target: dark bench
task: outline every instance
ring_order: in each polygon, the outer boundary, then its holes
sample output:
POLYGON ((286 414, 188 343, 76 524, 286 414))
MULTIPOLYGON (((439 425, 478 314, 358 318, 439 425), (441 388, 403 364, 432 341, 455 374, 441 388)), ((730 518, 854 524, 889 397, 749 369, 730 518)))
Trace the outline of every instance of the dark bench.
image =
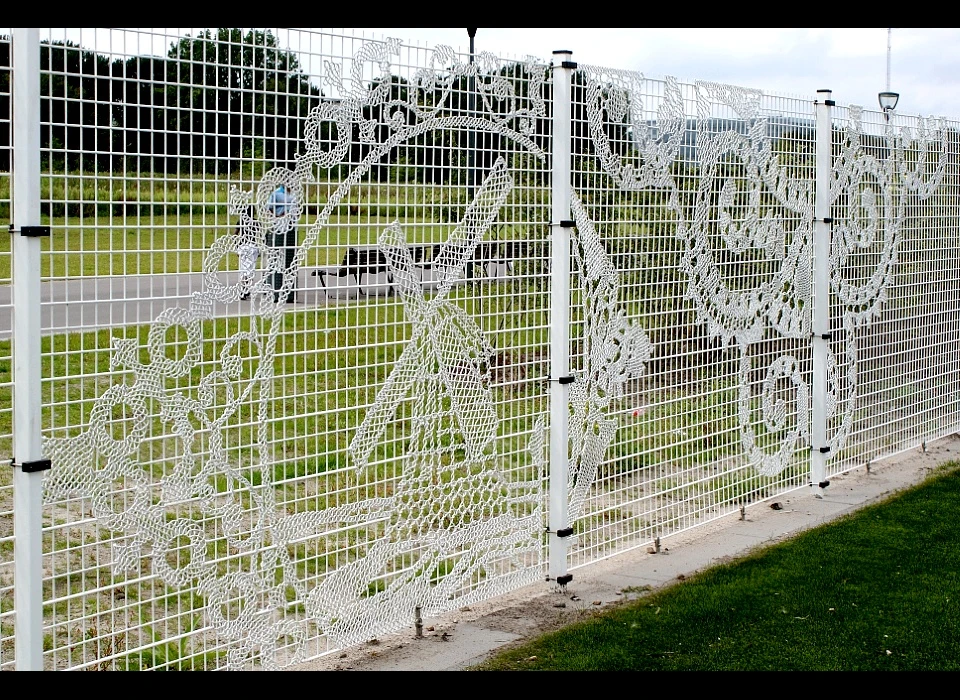
MULTIPOLYGON (((380 274, 386 272, 388 276, 388 281, 391 286, 389 293, 393 293, 393 279, 387 260, 381 249, 376 246, 354 246, 348 248, 337 270, 314 270, 312 274, 320 277, 321 285, 326 289, 326 277, 330 275, 342 278, 353 275, 358 287, 362 286, 364 276, 380 274)), ((426 268, 430 268, 434 259, 440 250, 441 244, 428 244, 418 245, 414 244, 408 246, 412 256, 413 264, 426 268)))
POLYGON ((414 264, 429 269, 432 265, 433 261, 438 255, 441 248, 441 244, 425 244, 421 245, 415 245, 409 246, 414 264))
MULTIPOLYGON (((392 274, 386 257, 378 246, 352 246, 347 249, 337 270, 316 269, 312 274, 318 276, 325 292, 328 288, 325 278, 329 275, 341 278, 353 275, 358 288, 362 287, 364 276, 386 273, 389 285, 388 296, 394 293, 392 274)), ((526 241, 486 241, 478 244, 471 260, 467 262, 466 278, 474 278, 478 267, 482 277, 488 276, 486 272, 487 265, 493 263, 507 266, 508 271, 514 258, 527 254, 526 241)), ((414 244, 408 246, 414 264, 425 269, 430 269, 441 250, 441 244, 414 244)))
POLYGON ((472 259, 468 264, 466 272, 467 278, 477 277, 475 269, 479 268, 481 276, 488 276, 488 265, 492 264, 503 267, 506 274, 511 274, 513 267, 512 263, 517 259, 527 255, 527 242, 510 240, 491 240, 479 243, 476 248, 472 259))
POLYGON ((393 294, 393 281, 388 262, 382 251, 377 247, 352 247, 348 248, 337 270, 325 270, 321 269, 315 270, 312 274, 319 276, 321 284, 327 290, 326 277, 330 275, 342 278, 352 275, 355 279, 358 287, 362 286, 364 276, 380 274, 384 272, 388 273, 388 280, 390 287, 388 294, 393 294))

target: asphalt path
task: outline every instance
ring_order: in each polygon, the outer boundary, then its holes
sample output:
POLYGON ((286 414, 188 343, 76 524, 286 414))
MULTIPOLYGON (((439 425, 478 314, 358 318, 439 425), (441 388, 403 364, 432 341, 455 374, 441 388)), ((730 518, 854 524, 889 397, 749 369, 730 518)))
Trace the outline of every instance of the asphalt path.
MULTIPOLYGON (((90 277, 41 283, 41 334, 46 335, 151 323, 164 310, 173 307, 188 307, 194 294, 203 290, 203 273, 90 277)), ((388 294, 391 290, 385 273, 363 276, 361 285, 352 276, 336 277, 337 267, 325 268, 301 268, 298 273, 296 301, 286 306, 290 311, 388 294), (315 273, 321 269, 328 273, 325 277, 315 273)), ((12 335, 12 289, 10 285, 0 285, 0 340, 9 340, 12 335)), ((250 301, 214 304, 213 311, 215 317, 227 317, 246 313, 250 301)), ((507 274, 505 266, 488 266, 486 281, 501 279, 507 274)), ((423 269, 421 283, 425 289, 435 288, 437 282, 431 270, 423 269)), ((224 272, 218 276, 222 284, 236 284, 239 272, 224 272)))

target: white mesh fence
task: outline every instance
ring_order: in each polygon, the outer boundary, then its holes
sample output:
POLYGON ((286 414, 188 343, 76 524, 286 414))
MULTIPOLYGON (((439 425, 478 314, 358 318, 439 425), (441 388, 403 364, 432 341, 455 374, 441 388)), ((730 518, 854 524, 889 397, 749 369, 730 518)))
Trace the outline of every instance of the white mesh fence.
POLYGON ((577 232, 593 231, 601 240, 619 284, 604 315, 619 314, 636 336, 636 351, 619 370, 616 384, 596 370, 610 365, 591 338, 590 326, 599 322, 596 303, 585 303, 591 282, 581 267, 574 354, 592 383, 587 389, 585 432, 604 435, 602 449, 584 449, 571 483, 575 510, 581 515, 571 565, 581 565, 679 532, 808 482, 809 463, 810 317, 814 122, 812 101, 721 85, 648 79, 637 73, 582 66, 582 90, 575 97, 575 188, 583 201, 584 219, 577 232))
POLYGON ((286 665, 411 624, 416 606, 429 616, 542 579, 542 415, 545 405, 535 379, 543 373, 545 185, 543 66, 503 63, 482 55, 483 72, 455 53, 307 32, 109 32, 72 37, 62 30, 42 37, 43 127, 42 210, 53 231, 43 257, 44 450, 57 466, 45 483, 44 609, 49 646, 45 663, 54 668, 206 668, 286 665))
POLYGON ((831 329, 837 329, 830 347, 835 358, 836 411, 830 422, 829 438, 840 450, 830 470, 840 472, 956 432, 960 421, 960 363, 957 316, 960 294, 958 207, 960 192, 957 121, 884 114, 852 107, 837 110, 833 134, 834 180, 832 185, 834 236, 831 252, 831 329))
MULTIPOLYGON (((811 441, 815 111, 813 99, 770 95, 759 91, 580 65, 572 73, 569 483, 549 484, 550 259, 553 74, 549 59, 513 60, 307 30, 57 30, 40 32, 41 221, 51 232, 41 243, 42 427, 44 456, 53 461, 43 486, 43 666, 53 669, 191 669, 283 667, 413 625, 416 613, 436 615, 546 578, 549 489, 565 489, 573 545, 564 564, 576 568, 707 522, 811 482, 811 450, 830 447, 830 474, 953 431, 957 422, 957 131, 944 123, 835 108, 828 447, 811 441)), ((0 668, 14 668, 12 416, 8 399, 0 411, 0 668)), ((11 395, 10 250, 0 249, 0 397, 11 395)), ((11 121, 0 108, 0 213, 9 223, 11 121)), ((0 107, 9 103, 9 39, 0 42, 0 107)))
MULTIPOLYGON (((11 334, 11 261, 9 236, 3 234, 0 245, 0 670, 12 669, 14 660, 12 649, 14 628, 13 591, 13 500, 11 458, 12 450, 12 357, 10 340, 11 334)), ((10 222, 11 188, 10 58, 9 29, 1 29, 0 34, 0 94, 0 222, 5 228, 10 222)))

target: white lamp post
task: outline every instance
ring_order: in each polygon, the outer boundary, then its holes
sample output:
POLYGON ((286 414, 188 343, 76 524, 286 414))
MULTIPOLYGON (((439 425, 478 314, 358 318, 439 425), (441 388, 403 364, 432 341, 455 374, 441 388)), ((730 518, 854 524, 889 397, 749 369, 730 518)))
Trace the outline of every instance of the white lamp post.
POLYGON ((879 103, 887 121, 889 122, 890 114, 896 107, 899 97, 899 93, 890 91, 891 41, 892 28, 888 28, 887 57, 886 90, 878 94, 879 103))
MULTIPOLYGON (((475 157, 476 141, 475 130, 472 126, 469 132, 468 157, 468 202, 472 200, 474 192, 475 180, 475 157)), ((469 113, 470 117, 475 117, 475 77, 471 71, 468 87, 469 92, 468 99, 469 113)), ((469 62, 472 68, 474 61, 475 49, 474 44, 477 28, 467 28, 469 39, 469 62)))

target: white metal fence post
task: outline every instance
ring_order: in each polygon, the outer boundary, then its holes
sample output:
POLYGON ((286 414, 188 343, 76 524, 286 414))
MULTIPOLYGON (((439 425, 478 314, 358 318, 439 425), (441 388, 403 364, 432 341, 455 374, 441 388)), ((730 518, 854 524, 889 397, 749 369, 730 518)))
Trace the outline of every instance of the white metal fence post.
POLYGON ((14 511, 14 590, 16 618, 16 669, 21 670, 43 670, 42 568, 42 479, 49 462, 41 459, 40 266, 40 236, 48 234, 49 228, 40 227, 40 60, 39 29, 19 29, 12 30, 12 105, 13 139, 12 205, 12 268, 14 399, 13 403, 14 511))
POLYGON ((550 429, 549 576, 563 586, 572 578, 567 572, 567 539, 572 533, 568 520, 568 461, 569 383, 572 379, 569 375, 570 238, 569 231, 573 224, 570 213, 571 177, 571 105, 571 75, 576 66, 571 60, 571 51, 554 51, 553 82, 551 249, 550 302, 551 323, 550 338, 550 429))
POLYGON ((829 449, 826 433, 827 415, 827 387, 828 381, 827 354, 830 335, 830 256, 832 221, 831 212, 830 183, 832 163, 832 90, 818 90, 816 102, 816 179, 814 241, 813 251, 814 297, 812 327, 813 376, 811 441, 811 487, 817 496, 821 496, 826 484, 826 465, 829 449))

